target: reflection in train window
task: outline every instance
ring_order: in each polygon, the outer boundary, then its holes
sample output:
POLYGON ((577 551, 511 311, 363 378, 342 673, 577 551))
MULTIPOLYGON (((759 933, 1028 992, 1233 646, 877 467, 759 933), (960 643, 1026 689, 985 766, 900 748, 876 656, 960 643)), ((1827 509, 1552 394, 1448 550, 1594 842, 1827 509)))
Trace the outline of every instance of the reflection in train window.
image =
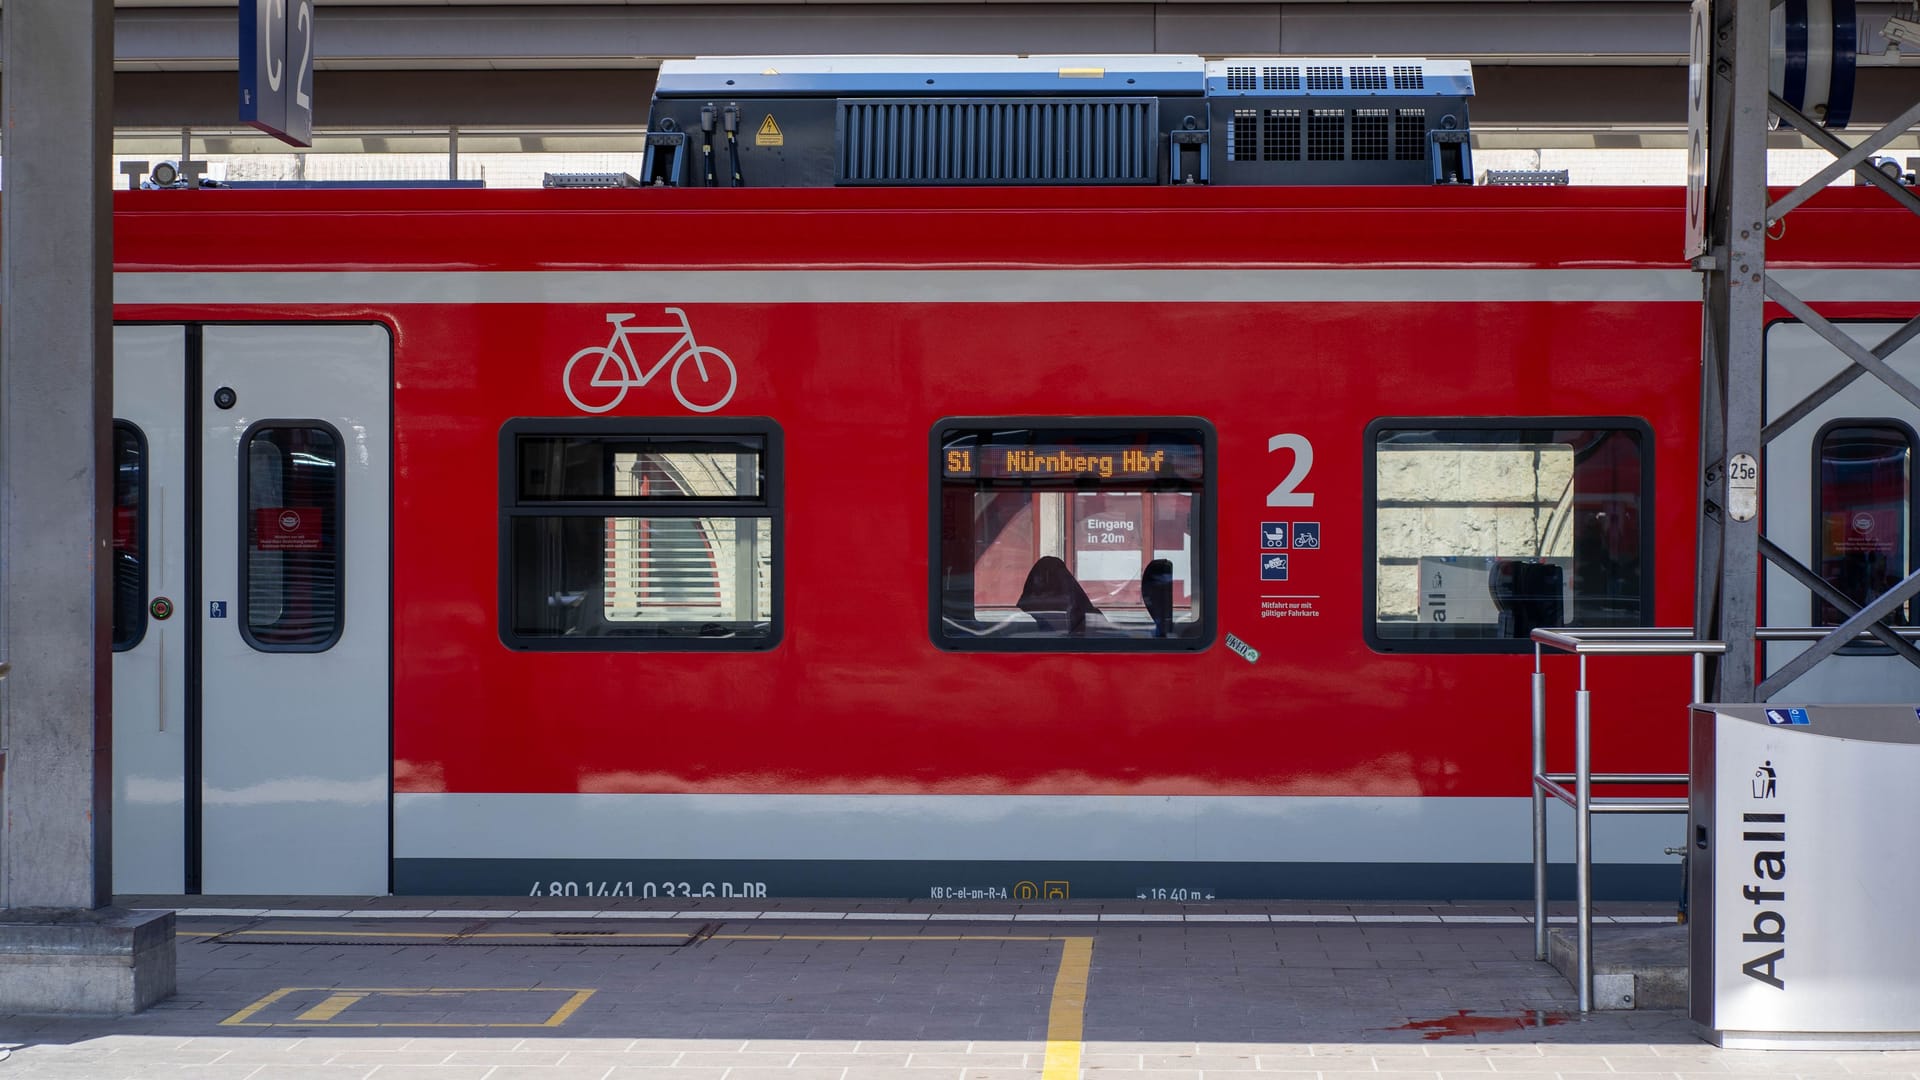
POLYGON ((244 439, 243 553, 241 560, 241 634, 255 650, 274 652, 320 652, 332 647, 342 632, 343 590, 341 549, 343 500, 342 441, 332 425, 305 420, 262 422, 249 429, 244 439))
POLYGON ((147 443, 140 429, 127 421, 115 420, 112 433, 114 509, 112 523, 113 594, 112 617, 112 648, 120 652, 137 646, 145 634, 147 619, 146 509, 147 443))
POLYGON ((589 420, 511 421, 503 431, 503 549, 502 639, 515 647, 550 649, 762 649, 778 640, 778 430, 768 420, 589 420))
MULTIPOLYGON (((1911 469, 1915 436, 1906 425, 1890 420, 1839 420, 1825 425, 1816 439, 1817 459, 1815 501, 1820 510, 1814 524, 1817 573, 1857 605, 1870 603, 1908 575, 1913 565, 1911 531, 1911 469)), ((1838 625, 1847 614, 1818 596, 1814 598, 1815 625, 1838 625)), ((1911 604, 1903 604, 1882 622, 1897 626, 1911 624, 1911 604)), ((1866 645, 1848 648, 1878 651, 1881 647, 1866 645)))
POLYGON ((1110 650, 1198 650, 1212 637, 1212 429, 1193 418, 1069 420, 1054 418, 974 419, 944 420, 933 432, 933 526, 937 549, 933 567, 931 632, 937 645, 962 649, 1103 651, 1110 650))
POLYGON ((1639 420, 1475 420, 1398 419, 1377 421, 1367 429, 1368 553, 1371 618, 1367 625, 1369 643, 1382 650, 1524 651, 1531 630, 1541 627, 1609 627, 1646 625, 1651 615, 1651 439, 1639 420))

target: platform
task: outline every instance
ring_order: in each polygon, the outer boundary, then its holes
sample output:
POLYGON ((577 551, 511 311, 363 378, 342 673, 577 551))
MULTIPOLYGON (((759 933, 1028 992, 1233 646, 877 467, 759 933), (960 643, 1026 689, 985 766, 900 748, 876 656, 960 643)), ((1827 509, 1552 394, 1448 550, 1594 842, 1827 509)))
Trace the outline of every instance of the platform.
MULTIPOLYGON (((1523 905, 1141 904, 967 905, 774 902, 748 910, 707 904, 358 898, 128 898, 124 902, 179 911, 179 995, 144 1014, 109 1021, 0 1016, 0 1043, 12 1050, 0 1077, 424 1080, 879 1080, 1076 1080, 1212 1080, 1278 1073, 1325 1079, 1359 1071, 1440 1080, 1461 1074, 1632 1072, 1649 1076, 1873 1073, 1920 1076, 1920 1054, 1771 1054, 1719 1050, 1699 1040, 1679 1012, 1646 1010, 1578 1015, 1568 981, 1535 959, 1523 905)), ((1671 919, 1660 906, 1603 907, 1596 933, 1671 919)))

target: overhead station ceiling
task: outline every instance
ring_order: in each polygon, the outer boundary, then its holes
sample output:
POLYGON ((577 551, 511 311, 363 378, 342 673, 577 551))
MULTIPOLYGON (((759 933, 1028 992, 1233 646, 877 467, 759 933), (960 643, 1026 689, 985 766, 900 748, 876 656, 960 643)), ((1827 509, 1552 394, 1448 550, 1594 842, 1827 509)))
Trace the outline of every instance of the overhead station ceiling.
MULTIPOLYGON (((1604 135, 1669 130, 1683 126, 1688 7, 1684 0, 1415 0, 1195 2, 1015 0, 848 3, 754 2, 659 3, 642 0, 315 0, 316 126, 333 130, 515 126, 532 131, 643 125, 654 71, 663 59, 700 55, 828 53, 1196 53, 1208 56, 1306 55, 1459 57, 1474 61, 1479 92, 1473 108, 1476 128, 1558 129, 1604 135)), ((238 4, 187 0, 116 0, 116 124, 123 128, 233 127, 238 4)), ((1878 30, 1907 4, 1860 3, 1863 51, 1855 116, 1860 124, 1890 119, 1920 98, 1920 50, 1903 56, 1878 30)))

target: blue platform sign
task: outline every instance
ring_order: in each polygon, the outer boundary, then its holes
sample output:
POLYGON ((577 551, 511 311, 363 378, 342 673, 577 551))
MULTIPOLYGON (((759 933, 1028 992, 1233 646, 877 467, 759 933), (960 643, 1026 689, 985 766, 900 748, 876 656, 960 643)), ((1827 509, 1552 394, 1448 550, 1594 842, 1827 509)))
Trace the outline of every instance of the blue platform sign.
POLYGON ((312 131, 314 0, 239 0, 239 119, 294 146, 311 146, 312 131))

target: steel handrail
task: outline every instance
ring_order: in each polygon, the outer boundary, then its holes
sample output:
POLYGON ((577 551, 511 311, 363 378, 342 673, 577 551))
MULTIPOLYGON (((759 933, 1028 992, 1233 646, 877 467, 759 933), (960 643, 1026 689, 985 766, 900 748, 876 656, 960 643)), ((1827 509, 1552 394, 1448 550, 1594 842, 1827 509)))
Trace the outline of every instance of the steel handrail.
POLYGON ((1695 640, 1693 628, 1647 627, 1642 628, 1541 628, 1531 631, 1535 657, 1532 687, 1533 757, 1530 796, 1532 806, 1535 949, 1537 960, 1548 958, 1546 800, 1549 795, 1575 810, 1577 935, 1575 983, 1580 1011, 1591 1012, 1593 999, 1592 914, 1592 816, 1597 813, 1667 814, 1687 812, 1687 797, 1593 797, 1593 784, 1683 785, 1689 778, 1681 773, 1593 773, 1591 766, 1591 703, 1587 680, 1587 658, 1591 655, 1691 655, 1693 671, 1693 702, 1705 698, 1705 656, 1725 654, 1725 642, 1695 640), (1542 666, 1543 649, 1550 647, 1579 657, 1579 684, 1576 694, 1576 760, 1574 773, 1546 772, 1545 676, 1542 666))

